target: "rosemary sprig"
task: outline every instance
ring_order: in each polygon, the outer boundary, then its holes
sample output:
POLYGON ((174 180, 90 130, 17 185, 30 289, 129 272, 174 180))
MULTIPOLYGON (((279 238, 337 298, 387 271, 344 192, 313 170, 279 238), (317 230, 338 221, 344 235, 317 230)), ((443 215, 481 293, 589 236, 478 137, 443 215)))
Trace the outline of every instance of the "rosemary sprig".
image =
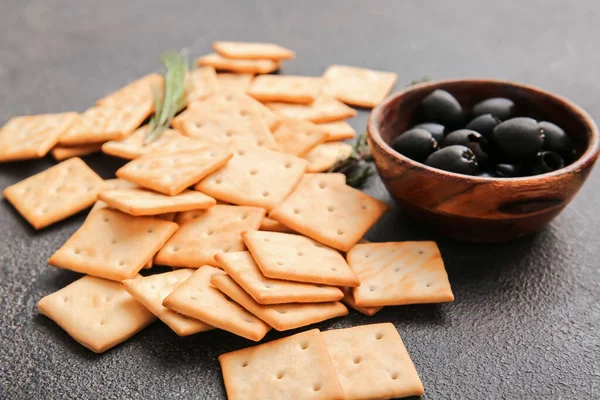
POLYGON ((426 82, 430 81, 432 79, 428 76, 424 76, 420 79, 411 81, 409 85, 406 86, 410 86, 426 82))
POLYGON ((369 164, 373 159, 369 149, 366 137, 366 132, 357 137, 351 155, 345 159, 337 161, 332 168, 330 168, 328 172, 334 172, 343 173, 346 177, 347 184, 353 187, 357 188, 361 187, 367 182, 368 178, 374 174, 373 166, 369 164))
POLYGON ((149 127, 144 140, 144 146, 159 138, 177 113, 185 106, 186 82, 186 76, 189 69, 189 58, 186 50, 179 52, 168 52, 164 53, 160 56, 160 60, 166 69, 164 77, 164 92, 160 94, 157 88, 153 88, 154 94, 155 112, 149 123, 149 127))

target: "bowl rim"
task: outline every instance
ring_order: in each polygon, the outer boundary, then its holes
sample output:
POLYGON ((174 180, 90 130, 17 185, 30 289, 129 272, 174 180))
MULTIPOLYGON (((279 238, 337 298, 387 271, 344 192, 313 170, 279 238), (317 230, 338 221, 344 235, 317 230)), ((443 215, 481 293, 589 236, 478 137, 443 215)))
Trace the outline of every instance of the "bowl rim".
POLYGON ((369 137, 390 156, 407 163, 414 167, 423 169, 435 174, 452 178, 460 178, 474 183, 491 182, 516 182, 523 183, 534 182, 539 183, 577 171, 594 160, 600 152, 600 136, 597 125, 589 114, 581 107, 572 101, 562 96, 543 90, 532 85, 517 83, 509 80, 477 78, 469 79, 453 79, 429 81, 410 86, 390 95, 375 107, 369 115, 367 123, 367 132, 369 137), (431 167, 411 159, 397 152, 382 139, 377 121, 381 119, 383 112, 389 107, 390 103, 414 90, 428 88, 435 89, 444 84, 468 83, 467 82, 484 84, 491 83, 498 85, 507 85, 526 90, 550 97, 563 104, 588 127, 591 133, 591 138, 585 151, 576 161, 558 170, 543 174, 521 177, 486 177, 466 175, 447 171, 431 167))

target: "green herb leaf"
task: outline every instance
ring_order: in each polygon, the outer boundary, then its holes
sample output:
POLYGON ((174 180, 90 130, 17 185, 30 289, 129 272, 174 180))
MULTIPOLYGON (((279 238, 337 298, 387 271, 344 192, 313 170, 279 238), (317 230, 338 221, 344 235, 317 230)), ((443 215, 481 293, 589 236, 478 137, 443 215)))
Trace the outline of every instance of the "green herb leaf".
POLYGON ((165 68, 164 81, 164 92, 160 94, 157 88, 153 88, 155 107, 155 112, 149 123, 149 128, 144 140, 144 146, 159 138, 168 127, 174 117, 185 105, 186 87, 186 78, 189 68, 189 58, 186 50, 179 52, 168 52, 161 55, 160 60, 163 64, 165 68))
POLYGON ((374 173, 373 167, 368 163, 372 161, 372 156, 369 149, 365 132, 356 139, 351 155, 345 159, 337 161, 331 169, 327 172, 334 172, 343 173, 346 177, 347 184, 353 187, 358 188, 362 187, 374 173))
POLYGON ((428 76, 424 76, 420 79, 411 81, 412 82, 408 85, 407 86, 417 85, 418 84, 430 81, 432 79, 428 76))

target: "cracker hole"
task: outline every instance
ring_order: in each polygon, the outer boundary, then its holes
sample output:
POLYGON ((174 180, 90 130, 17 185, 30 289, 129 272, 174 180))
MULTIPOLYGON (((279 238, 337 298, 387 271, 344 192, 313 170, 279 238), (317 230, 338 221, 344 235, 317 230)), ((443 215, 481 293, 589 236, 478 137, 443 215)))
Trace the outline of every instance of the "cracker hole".
POLYGON ((251 175, 255 175, 259 172, 256 170, 250 170, 249 173, 251 175))
POLYGON ((156 289, 156 285, 152 284, 150 287, 151 289, 155 290, 156 289))
POLYGON ((318 186, 320 186, 318 187, 322 189, 326 188, 326 183, 324 182, 320 182, 318 186))
POLYGON ((370 291, 372 292, 376 290, 376 286, 372 285, 370 285, 369 288, 370 291))
POLYGON ((49 211, 49 207, 45 207, 40 211, 43 213, 47 213, 49 211))
POLYGON ((124 266, 125 264, 126 263, 122 260, 120 260, 118 264, 120 266, 124 266))
POLYGON ((223 251, 227 253, 227 252, 231 251, 232 247, 233 246, 229 245, 225 247, 224 247, 223 251))
POLYGON ((296 208, 293 209, 294 214, 298 214, 300 213, 300 209, 296 208))
POLYGON ((193 295, 191 295, 190 298, 192 300, 197 300, 197 297, 193 295))
POLYGON ((215 155, 215 152, 210 152, 208 155, 209 158, 211 158, 215 157, 216 153, 215 155))
POLYGON ((362 360, 360 356, 358 356, 353 359, 354 364, 359 364, 361 361, 362 360))
POLYGON ((233 100, 233 96, 232 95, 228 95, 224 98, 228 101, 232 101, 233 100))
POLYGON ((99 323, 100 327, 101 326, 105 325, 106 321, 104 320, 100 320, 99 323))
POLYGON ((215 178, 215 182, 216 184, 220 184, 222 183, 222 179, 221 178, 217 178, 216 180, 215 178))
POLYGON ((331 267, 331 271, 335 271, 333 272, 337 271, 337 268, 336 267, 331 267))
POLYGON ((321 384, 316 383, 318 384, 313 385, 313 390, 316 392, 321 390, 321 384))
POLYGON ((364 258, 369 258, 370 257, 370 253, 365 253, 364 256, 364 258))
POLYGON ((266 284, 265 282, 264 287, 267 289, 269 289, 273 287, 269 284, 266 284))
POLYGON ((399 375, 398 373, 394 372, 395 373, 391 373, 391 379, 394 380, 398 379, 399 375))
POLYGON ((280 314, 286 314, 286 311, 284 310, 278 310, 276 311, 280 314))
POLYGON ((25 193, 27 193, 31 191, 31 188, 30 187, 26 187, 24 190, 25 193))
POLYGON ((172 252, 178 252, 180 249, 180 247, 178 246, 174 246, 171 248, 172 252))
POLYGON ((258 140, 257 143, 258 146, 262 146, 264 145, 264 141, 262 140, 258 140))
POLYGON ((111 301, 112 299, 110 296, 106 296, 104 300, 106 301, 104 302, 108 302, 107 303, 111 301))
POLYGON ((396 272, 400 272, 401 270, 401 268, 399 267, 397 267, 393 270, 396 272))
POLYGON ((329 212, 333 212, 335 209, 336 208, 332 206, 328 206, 327 209, 329 212))
POLYGON ((308 348, 308 344, 307 342, 303 342, 300 346, 300 347, 302 350, 306 350, 308 348))
POLYGON ((279 372, 278 372, 276 376, 278 380, 279 379, 282 379, 284 375, 285 374, 281 371, 279 372))
POLYGON ((297 251, 297 255, 299 256, 303 256, 304 254, 304 253, 299 251, 298 253, 297 251))
POLYGON ((270 241, 269 238, 265 238, 267 237, 263 238, 264 243, 265 242, 269 242, 270 241))
MULTIPOLYGON (((87 191, 90 192, 94 190, 96 188, 94 187, 96 186, 92 185, 87 187, 87 191)), ((58 189, 57 190, 58 192, 58 189)))
POLYGON ((338 235, 343 235, 344 233, 345 232, 341 229, 338 229, 337 232, 338 235))
POLYGON ((362 206, 361 204, 361 209, 364 210, 368 209, 367 208, 367 206, 363 204, 362 206))
POLYGON ((244 220, 245 220, 249 217, 248 216, 247 214, 243 214, 242 216, 241 214, 241 219, 244 220))
POLYGON ((431 287, 431 283, 427 283, 426 286, 427 288, 431 287))
POLYGON ((117 240, 116 239, 112 239, 111 242, 111 244, 116 244, 117 242, 117 240))
POLYGON ((262 194, 263 197, 267 197, 269 196, 269 192, 268 191, 264 191, 262 194))
POLYGON ((246 367, 248 366, 248 362, 247 361, 243 361, 241 365, 244 369, 246 367))
POLYGON ((81 249, 77 248, 75 249, 74 250, 74 254, 79 254, 81 253, 81 249))
POLYGON ((104 222, 108 222, 111 220, 107 217, 105 217, 104 220, 104 222))
POLYGON ((381 340, 383 337, 383 333, 381 332, 377 332, 375 336, 376 340, 381 340))
POLYGON ((240 110, 239 114, 242 116, 247 116, 248 114, 247 110, 241 109, 243 110, 240 110))
POLYGON ((66 295, 63 299, 63 302, 66 303, 67 303, 69 299, 68 298, 66 295))
POLYGON ((280 266, 283 266, 283 263, 279 261, 277 261, 276 264, 280 266))
POLYGON ((241 150, 236 153, 240 156, 241 156, 245 155, 245 151, 243 150, 241 150))
POLYGON ((153 233, 153 229, 149 229, 148 228, 147 233, 153 233))
POLYGON ((212 236, 214 233, 215 232, 211 229, 207 231, 206 234, 208 236, 212 236))
POLYGON ((251 323, 253 322, 250 318, 246 317, 245 316, 244 321, 247 323, 251 323))
POLYGON ((229 130, 227 130, 225 134, 227 138, 228 137, 231 137, 233 135, 233 131, 229 130))
POLYGON ((202 122, 196 122, 195 124, 196 128, 202 128, 203 124, 202 122))
POLYGON ((423 250, 419 250, 418 253, 418 254, 422 254, 420 255, 424 254, 424 251, 423 250))
POLYGON ((292 167, 292 163, 288 161, 288 163, 287 161, 284 165, 284 167, 289 169, 290 168, 292 167))

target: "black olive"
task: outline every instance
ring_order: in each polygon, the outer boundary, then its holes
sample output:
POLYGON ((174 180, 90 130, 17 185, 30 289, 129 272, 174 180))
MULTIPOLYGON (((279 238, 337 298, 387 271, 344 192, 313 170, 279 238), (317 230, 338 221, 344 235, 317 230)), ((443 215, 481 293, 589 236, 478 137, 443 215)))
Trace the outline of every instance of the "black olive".
POLYGON ((433 122, 441 124, 447 127, 456 128, 461 127, 464 122, 465 116, 464 112, 460 104, 456 99, 456 98, 446 91, 438 89, 427 96, 422 102, 420 108, 421 120, 425 122, 433 122))
POLYGON ((537 175, 554 171, 564 167, 564 161, 560 155, 552 151, 543 151, 538 154, 535 164, 531 167, 531 175, 537 175))
POLYGON ((493 171, 482 171, 484 172, 480 172, 478 176, 481 177, 489 178, 493 178, 497 177, 497 174, 493 171))
POLYGON ((544 143, 544 135, 542 129, 534 119, 525 117, 519 117, 510 119, 501 123, 494 128, 491 139, 496 146, 504 160, 513 163, 521 163, 534 159, 537 154, 541 149, 544 143))
POLYGON ((497 98, 490 98, 482 101, 473 106, 472 112, 472 116, 475 117, 480 116, 486 114, 491 114, 499 119, 503 121, 513 117, 515 113, 515 106, 514 102, 508 99, 499 97, 497 98))
POLYGON ((450 133, 445 138, 440 144, 441 148, 453 145, 460 145, 465 146, 471 149, 477 159, 479 166, 483 165, 488 159, 488 155, 485 151, 487 147, 487 140, 480 134, 473 130, 465 129, 461 129, 450 133))
POLYGON ((497 164, 495 170, 496 175, 499 177, 516 177, 520 175, 522 170, 522 166, 518 164, 508 164, 502 163, 504 164, 497 164))
POLYGON ((432 167, 452 172, 468 175, 476 175, 478 172, 478 165, 475 156, 471 150, 467 147, 459 145, 452 145, 436 151, 433 153, 426 159, 425 164, 432 167))
POLYGON ((565 159, 570 160, 574 154, 572 142, 569 136, 565 133, 563 129, 553 123, 545 121, 540 121, 539 126, 543 129, 544 137, 544 145, 542 149, 555 152, 559 154, 565 159))
POLYGON ((491 114, 485 114, 477 117, 467 124, 465 128, 473 130, 479 132, 483 137, 489 138, 493 130, 497 125, 501 123, 499 119, 495 117, 491 114))
POLYGON ((438 148, 438 144, 429 131, 422 129, 412 129, 403 133, 392 141, 392 148, 401 154, 416 161, 422 162, 430 154, 438 148))
POLYGON ((443 125, 436 123, 421 123, 413 127, 413 129, 417 128, 422 129, 424 129, 430 132, 435 140, 439 143, 443 140, 445 132, 445 128, 443 125))

